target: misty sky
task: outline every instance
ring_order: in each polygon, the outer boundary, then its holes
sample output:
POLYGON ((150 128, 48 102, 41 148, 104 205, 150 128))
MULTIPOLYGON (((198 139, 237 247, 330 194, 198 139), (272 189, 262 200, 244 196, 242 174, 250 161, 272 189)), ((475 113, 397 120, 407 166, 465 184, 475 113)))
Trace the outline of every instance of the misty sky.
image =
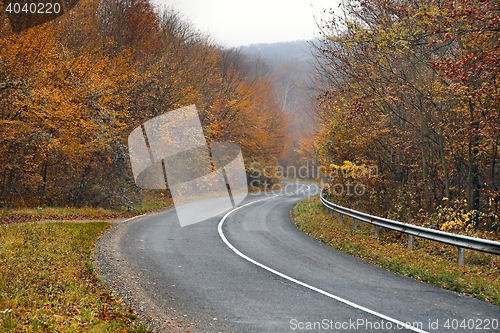
POLYGON ((208 33, 224 46, 232 47, 257 43, 265 43, 306 39, 317 36, 319 31, 316 25, 314 17, 318 20, 328 17, 323 12, 323 8, 337 7, 336 0, 200 0, 152 0, 157 4, 172 7, 179 11, 190 20, 193 25, 202 31, 208 33))

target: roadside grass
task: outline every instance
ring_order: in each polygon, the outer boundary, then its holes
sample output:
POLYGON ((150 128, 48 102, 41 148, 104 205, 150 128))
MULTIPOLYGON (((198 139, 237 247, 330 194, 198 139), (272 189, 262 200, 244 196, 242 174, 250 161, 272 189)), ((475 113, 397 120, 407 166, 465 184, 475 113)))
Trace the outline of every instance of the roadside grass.
POLYGON ((134 216, 139 214, 143 214, 156 211, 173 206, 173 198, 164 197, 150 196, 146 196, 141 203, 126 211, 126 217, 133 215, 134 216))
POLYGON ((98 207, 84 207, 80 208, 76 207, 47 207, 25 208, 0 208, 0 224, 14 223, 33 222, 45 220, 59 221, 64 220, 106 220, 120 218, 124 218, 146 213, 155 211, 164 208, 169 207, 173 205, 172 199, 153 196, 145 196, 141 203, 132 207, 113 209, 106 209, 98 207))
POLYGON ((103 222, 92 222, 88 223, 60 223, 14 224, 0 226, 0 332, 150 332, 146 327, 135 322, 136 314, 130 309, 122 308, 121 301, 114 299, 96 275, 91 257, 93 248, 97 238, 110 228, 111 224, 103 222))
POLYGON ((457 266, 457 248, 415 237, 413 241, 413 250, 407 250, 406 235, 381 229, 380 238, 374 236, 374 226, 358 221, 358 230, 353 230, 353 223, 351 218, 344 217, 344 224, 340 224, 337 213, 333 219, 327 214, 317 196, 303 201, 296 205, 291 214, 295 223, 300 230, 325 243, 346 253, 394 272, 447 289, 455 291, 500 306, 500 260, 498 256, 465 250, 465 264, 462 268, 457 266))

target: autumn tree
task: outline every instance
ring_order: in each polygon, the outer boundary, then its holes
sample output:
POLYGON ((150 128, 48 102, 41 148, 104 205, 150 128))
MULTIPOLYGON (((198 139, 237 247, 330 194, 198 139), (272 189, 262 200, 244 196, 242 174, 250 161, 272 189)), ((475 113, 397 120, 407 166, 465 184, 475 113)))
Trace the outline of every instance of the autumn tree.
POLYGON ((491 218, 498 215, 498 77, 498 3, 489 1, 442 1, 438 3, 424 0, 399 2, 390 0, 379 1, 363 0, 342 2, 343 15, 334 18, 323 27, 324 39, 316 44, 318 81, 321 92, 318 112, 323 128, 321 155, 325 164, 350 160, 379 166, 380 174, 379 185, 373 189, 371 199, 380 202, 376 206, 385 207, 385 212, 404 206, 407 213, 403 217, 412 220, 421 207, 430 212, 443 203, 466 198, 469 210, 492 213, 491 218))
POLYGON ((274 164, 284 145, 284 121, 269 82, 264 76, 257 76, 250 72, 251 63, 237 52, 223 49, 188 24, 173 9, 159 10, 148 1, 82 0, 73 10, 54 21, 14 34, 8 32, 8 21, 2 17, 2 34, 0 42, 0 202, 2 206, 66 205, 121 206, 129 207, 140 198, 140 191, 134 184, 128 159, 127 137, 131 130, 157 115, 187 105, 196 104, 208 140, 223 140, 237 143, 243 148, 246 160, 274 164))

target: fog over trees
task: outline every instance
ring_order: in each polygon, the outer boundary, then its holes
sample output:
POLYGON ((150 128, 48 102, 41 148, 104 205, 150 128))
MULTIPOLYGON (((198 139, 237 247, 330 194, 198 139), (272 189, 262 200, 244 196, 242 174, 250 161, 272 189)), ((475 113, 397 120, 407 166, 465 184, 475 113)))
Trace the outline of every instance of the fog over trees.
POLYGON ((269 65, 268 74, 269 81, 273 82, 276 93, 281 103, 282 110, 287 116, 289 123, 287 133, 291 139, 285 154, 280 161, 284 169, 294 170, 301 166, 311 163, 316 159, 315 155, 310 146, 312 144, 311 139, 316 127, 314 119, 314 111, 317 98, 316 91, 313 86, 313 64, 315 60, 312 53, 310 41, 298 40, 300 41, 263 44, 254 44, 241 48, 242 52, 249 55, 254 59, 261 59, 269 65))

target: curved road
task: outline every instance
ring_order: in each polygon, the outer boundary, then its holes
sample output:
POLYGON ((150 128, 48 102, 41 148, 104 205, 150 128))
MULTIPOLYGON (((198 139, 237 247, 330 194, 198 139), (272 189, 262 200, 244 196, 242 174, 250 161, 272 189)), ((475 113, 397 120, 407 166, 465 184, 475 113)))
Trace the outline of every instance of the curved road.
POLYGON ((139 217, 118 225, 99 240, 96 259, 101 275, 113 291, 157 327, 158 331, 201 332, 457 332, 500 332, 500 307, 495 306, 392 273, 347 255, 323 244, 299 231, 290 219, 290 211, 296 203, 308 195, 308 191, 317 192, 313 185, 286 184, 286 191, 277 195, 249 195, 244 203, 228 214, 181 228, 174 209, 139 217))

